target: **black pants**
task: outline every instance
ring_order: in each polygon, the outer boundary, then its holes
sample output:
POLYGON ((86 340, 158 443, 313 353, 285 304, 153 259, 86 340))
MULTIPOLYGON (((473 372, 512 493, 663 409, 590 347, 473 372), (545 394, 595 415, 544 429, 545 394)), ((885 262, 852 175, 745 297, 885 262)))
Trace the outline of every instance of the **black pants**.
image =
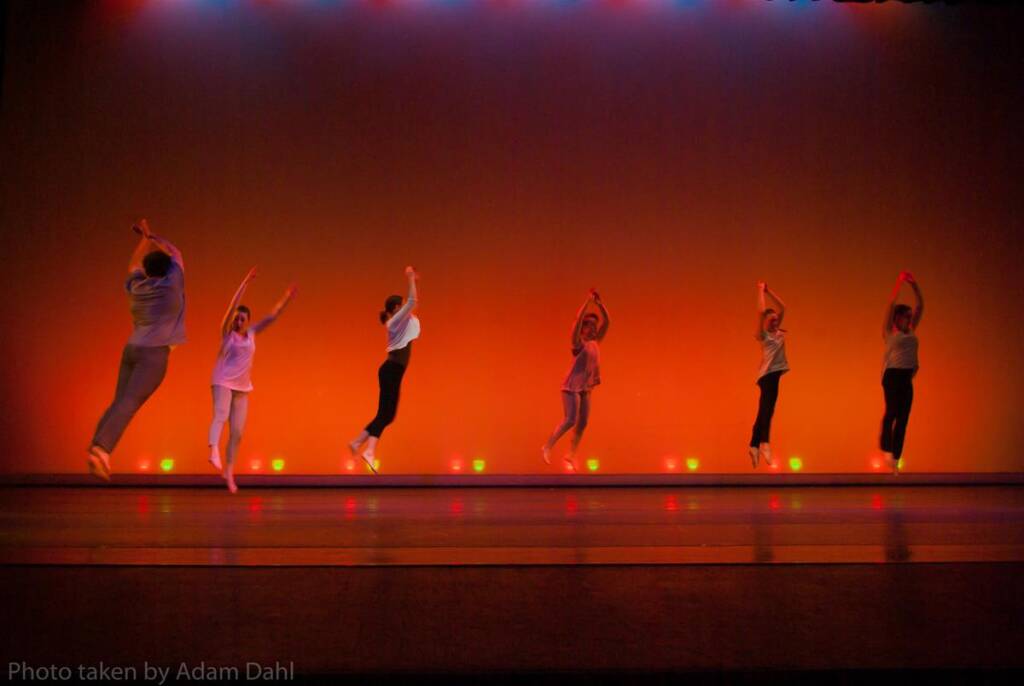
POLYGON ((913 399, 913 379, 916 369, 897 369, 891 368, 885 370, 882 381, 885 401, 885 413, 882 421, 880 445, 882 451, 892 453, 895 459, 899 460, 902 454, 906 431, 913 399))
POLYGON ((779 382, 783 371, 777 371, 762 376, 757 382, 760 389, 760 396, 757 416, 753 426, 750 447, 757 447, 762 443, 770 442, 770 435, 771 423, 778 396, 779 382))
POLYGON ((393 422, 397 412, 401 382, 406 369, 405 366, 389 358, 378 368, 378 378, 380 391, 377 414, 365 428, 369 435, 379 438, 386 426, 393 422))

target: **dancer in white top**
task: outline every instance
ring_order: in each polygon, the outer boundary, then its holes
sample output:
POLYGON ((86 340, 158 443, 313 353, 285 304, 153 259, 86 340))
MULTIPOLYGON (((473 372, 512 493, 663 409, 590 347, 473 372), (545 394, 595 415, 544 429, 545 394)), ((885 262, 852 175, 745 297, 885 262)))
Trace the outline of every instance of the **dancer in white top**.
POLYGON ((918 339, 916 333, 923 314, 923 294, 913 275, 904 270, 899 275, 887 309, 883 326, 883 336, 886 346, 882 384, 885 398, 885 411, 882 421, 880 445, 884 457, 893 474, 898 474, 908 421, 913 399, 913 380, 918 370, 918 339), (915 308, 896 303, 903 283, 910 284, 917 302, 915 308))
POLYGON ((759 319, 756 336, 762 347, 762 360, 757 381, 760 391, 758 412, 753 428, 748 451, 753 467, 757 468, 760 457, 768 464, 773 464, 770 446, 770 435, 771 423, 775 408, 781 375, 789 370, 785 348, 785 330, 780 328, 785 314, 785 304, 762 280, 757 283, 759 319), (766 296, 771 299, 778 309, 767 307, 766 296))
POLYGON ((279 317, 297 291, 295 285, 289 286, 270 314, 250 327, 251 313, 248 307, 239 304, 248 286, 257 274, 255 266, 248 273, 236 291, 222 321, 221 328, 221 344, 211 379, 213 402, 213 417, 209 432, 210 464, 221 473, 231 494, 237 492, 233 470, 247 415, 249 393, 253 388, 250 377, 255 349, 255 336, 263 331, 279 317), (224 464, 221 463, 219 448, 220 439, 225 422, 229 423, 229 435, 224 464))
POLYGON ((412 343, 420 334, 420 324, 418 318, 411 313, 418 303, 417 285, 418 273, 409 265, 404 271, 408 281, 408 294, 404 304, 400 295, 390 295, 385 302, 384 309, 380 314, 380 321, 387 329, 387 358, 378 369, 379 395, 378 409, 376 415, 360 434, 348 444, 353 457, 359 455, 372 472, 376 475, 375 450, 383 429, 393 422, 397 413, 401 382, 410 360, 412 343), (360 454, 359 449, 365 444, 365 448, 360 454))
POLYGON ((564 414, 564 419, 555 429, 542 447, 542 460, 550 465, 550 454, 555 444, 563 434, 573 428, 570 451, 564 458, 567 466, 574 472, 578 471, 576 455, 583 433, 588 423, 590 408, 590 393, 600 382, 600 356, 599 343, 604 340, 610 324, 609 314, 596 290, 591 288, 588 298, 578 311, 571 338, 574 361, 561 388, 564 414), (601 314, 586 311, 592 302, 601 314))

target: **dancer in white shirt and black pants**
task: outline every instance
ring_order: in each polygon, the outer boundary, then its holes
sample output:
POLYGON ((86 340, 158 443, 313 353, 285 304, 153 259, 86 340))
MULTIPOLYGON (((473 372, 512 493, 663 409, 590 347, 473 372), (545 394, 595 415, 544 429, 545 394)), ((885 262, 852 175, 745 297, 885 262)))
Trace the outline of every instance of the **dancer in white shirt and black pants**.
POLYGON ((753 427, 749 448, 749 454, 753 467, 757 468, 759 459, 763 458, 767 464, 773 465, 770 443, 770 434, 771 424, 777 400, 781 375, 789 370, 785 347, 785 331, 780 328, 785 312, 785 303, 763 282, 757 282, 759 317, 758 329, 755 335, 762 347, 762 360, 757 381, 760 391, 758 413, 753 427), (778 309, 767 307, 766 296, 771 299, 778 309))
POLYGON ((888 465, 894 474, 898 473, 913 397, 913 379, 918 369, 918 340, 916 332, 923 314, 923 295, 911 272, 900 272, 888 306, 883 326, 883 336, 886 346, 882 384, 885 398, 885 413, 883 417, 880 438, 880 447, 888 465), (896 302, 903 283, 908 283, 913 289, 917 303, 914 308, 896 302))
POLYGON ((387 327, 387 358, 378 369, 379 393, 378 409, 376 415, 359 435, 348 444, 353 456, 359 455, 373 473, 377 473, 375 462, 375 450, 383 430, 394 421, 397 412, 401 383, 410 359, 412 341, 420 336, 419 319, 411 313, 418 303, 416 282, 419 276, 410 265, 404 270, 408 281, 408 294, 404 304, 400 295, 391 295, 386 299, 384 309, 380 314, 381 323, 387 327), (365 443, 365 448, 360 455, 359 450, 365 443))
POLYGON ((255 349, 255 336, 272 324, 283 311, 296 292, 295 286, 290 286, 268 316, 250 326, 251 312, 249 308, 239 304, 249 284, 256 276, 256 268, 252 267, 236 291, 222 321, 221 328, 221 344, 211 380, 213 403, 213 417, 209 432, 210 464, 221 472, 231 493, 237 492, 233 471, 238 449, 246 421, 248 406, 248 395, 252 390, 251 371, 255 349), (230 427, 224 465, 220 461, 219 443, 225 421, 230 427))

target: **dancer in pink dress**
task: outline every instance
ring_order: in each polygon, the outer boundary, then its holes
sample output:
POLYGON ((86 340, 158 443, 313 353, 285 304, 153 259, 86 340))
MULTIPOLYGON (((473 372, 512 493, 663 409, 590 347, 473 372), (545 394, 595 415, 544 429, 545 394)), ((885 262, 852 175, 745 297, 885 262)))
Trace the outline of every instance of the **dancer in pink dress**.
POLYGON ((600 360, 599 343, 605 338, 610 322, 608 312, 596 290, 591 289, 589 296, 578 312, 571 339, 574 361, 561 388, 564 412, 564 419, 554 430, 542 448, 542 457, 545 463, 551 464, 550 453, 559 438, 573 428, 570 451, 563 459, 573 471, 578 471, 576 456, 577 450, 588 421, 590 409, 590 393, 600 382, 599 364, 600 360), (587 311, 592 302, 600 314, 587 311))

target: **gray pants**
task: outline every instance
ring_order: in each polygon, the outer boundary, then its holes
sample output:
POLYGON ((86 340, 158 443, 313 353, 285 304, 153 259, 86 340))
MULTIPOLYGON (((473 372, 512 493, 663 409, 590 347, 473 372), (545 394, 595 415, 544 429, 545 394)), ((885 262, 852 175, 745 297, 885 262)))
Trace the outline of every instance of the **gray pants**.
POLYGON ((115 448, 131 419, 148 398, 160 385, 166 373, 170 350, 169 346, 152 347, 127 344, 123 351, 114 399, 98 423, 92 443, 111 453, 115 448))

